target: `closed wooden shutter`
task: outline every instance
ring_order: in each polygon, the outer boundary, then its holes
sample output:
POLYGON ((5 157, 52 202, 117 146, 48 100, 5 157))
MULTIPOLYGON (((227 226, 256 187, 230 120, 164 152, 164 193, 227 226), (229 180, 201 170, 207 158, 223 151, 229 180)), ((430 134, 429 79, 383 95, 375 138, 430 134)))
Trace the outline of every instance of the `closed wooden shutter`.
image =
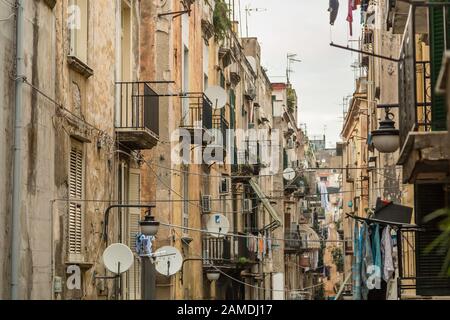
MULTIPOLYGON (((442 130, 446 130, 446 117, 447 111, 444 96, 436 94, 435 90, 443 59, 443 53, 449 45, 450 20, 448 16, 448 10, 446 10, 441 6, 429 7, 430 39, 431 74, 432 115, 432 129, 436 131, 442 130)), ((450 2, 450 0, 446 0, 443 2, 450 2)))
POLYGON ((83 147, 82 143, 73 140, 70 153, 69 174, 69 196, 70 200, 69 205, 68 230, 68 246, 69 260, 74 261, 82 259, 83 233, 83 205, 81 201, 83 199, 84 189, 84 179, 83 175, 84 165, 83 147))
MULTIPOLYGON (((135 259, 134 263, 128 272, 128 296, 130 300, 140 300, 141 296, 140 266, 139 259, 135 259)), ((139 233, 140 209, 136 208, 130 208, 128 216, 128 245, 134 253, 136 252, 135 241, 136 235, 139 233)), ((131 168, 129 178, 129 184, 128 195, 130 204, 135 204, 139 203, 140 199, 140 175, 139 170, 132 170, 131 168)))
POLYGON ((432 221, 427 223, 423 223, 424 217, 437 210, 446 207, 449 202, 443 184, 420 184, 415 186, 416 203, 415 207, 417 223, 426 230, 422 232, 417 232, 416 239, 416 277, 417 295, 428 296, 435 296, 450 295, 450 279, 446 277, 441 277, 441 271, 443 267, 446 253, 435 250, 428 254, 424 253, 425 250, 441 233, 438 227, 438 221, 432 221))

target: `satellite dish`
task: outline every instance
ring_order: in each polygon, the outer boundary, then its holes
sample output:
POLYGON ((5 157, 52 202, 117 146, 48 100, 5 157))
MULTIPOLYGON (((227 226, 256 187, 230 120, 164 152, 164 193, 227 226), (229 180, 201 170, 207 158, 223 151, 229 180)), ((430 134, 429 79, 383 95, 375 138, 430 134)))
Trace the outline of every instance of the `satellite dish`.
POLYGON ((292 168, 288 168, 283 171, 283 178, 286 180, 290 181, 294 179, 296 175, 295 170, 292 168))
POLYGON ((208 232, 211 232, 210 235, 217 238, 226 236, 229 230, 229 220, 224 215, 218 214, 213 214, 208 221, 206 227, 208 232))
POLYGON ((125 245, 120 243, 116 243, 111 245, 107 247, 103 254, 103 262, 106 268, 111 272, 116 274, 120 274, 127 271, 133 264, 134 256, 130 248, 125 245))
POLYGON ((213 109, 218 109, 222 108, 226 105, 227 101, 227 94, 225 90, 221 87, 219 86, 210 86, 212 87, 208 87, 205 91, 205 94, 212 103, 213 105, 213 109))
POLYGON ((180 270, 182 266, 183 260, 182 256, 178 249, 174 247, 170 246, 164 246, 155 251, 155 268, 157 272, 163 275, 168 276, 174 275, 176 273, 180 270))

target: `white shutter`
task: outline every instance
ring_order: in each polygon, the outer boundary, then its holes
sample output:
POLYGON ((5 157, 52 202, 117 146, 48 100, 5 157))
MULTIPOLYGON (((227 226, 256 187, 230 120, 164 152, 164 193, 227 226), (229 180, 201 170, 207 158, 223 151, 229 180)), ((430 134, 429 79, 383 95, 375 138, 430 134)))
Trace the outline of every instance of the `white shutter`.
POLYGON ((84 168, 83 149, 83 145, 73 140, 71 148, 69 166, 69 196, 70 200, 69 205, 68 230, 68 245, 69 261, 77 261, 82 260, 83 230, 83 206, 81 201, 76 200, 83 200, 84 189, 83 172, 84 168))
MULTIPOLYGON (((134 263, 128 272, 127 282, 128 292, 128 298, 131 300, 140 300, 141 294, 140 266, 139 259, 135 259, 134 263)), ((139 233, 140 209, 134 208, 130 208, 128 216, 128 233, 129 237, 128 244, 132 251, 135 252, 135 236, 139 233)), ((139 203, 140 199, 140 174, 139 170, 134 170, 130 170, 128 195, 130 203, 135 204, 139 203)))

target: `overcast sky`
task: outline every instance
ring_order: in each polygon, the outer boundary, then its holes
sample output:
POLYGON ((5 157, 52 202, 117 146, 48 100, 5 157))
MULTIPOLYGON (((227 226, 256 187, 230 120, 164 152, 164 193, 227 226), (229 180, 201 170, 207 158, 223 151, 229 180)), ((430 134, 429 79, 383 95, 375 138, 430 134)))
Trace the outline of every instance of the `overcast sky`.
MULTIPOLYGON (((240 0, 242 23, 242 36, 246 36, 245 17, 245 7, 266 9, 267 11, 250 12, 248 19, 249 36, 258 38, 262 48, 262 65, 268 69, 268 74, 272 82, 284 82, 286 78, 278 77, 286 74, 287 53, 296 53, 302 62, 294 64, 291 79, 299 97, 300 123, 306 123, 309 136, 327 134, 327 147, 333 147, 340 138, 340 134, 342 123, 342 107, 343 97, 353 93, 355 75, 351 66, 357 59, 357 54, 329 46, 330 40, 330 31, 328 7, 329 0, 240 0)), ((341 0, 338 17, 331 31, 333 42, 347 46, 347 40, 358 38, 360 27, 360 15, 359 10, 354 12, 353 38, 349 38, 349 26, 346 20, 348 0, 341 0)), ((236 8, 236 19, 239 20, 239 0, 234 0, 236 8)))

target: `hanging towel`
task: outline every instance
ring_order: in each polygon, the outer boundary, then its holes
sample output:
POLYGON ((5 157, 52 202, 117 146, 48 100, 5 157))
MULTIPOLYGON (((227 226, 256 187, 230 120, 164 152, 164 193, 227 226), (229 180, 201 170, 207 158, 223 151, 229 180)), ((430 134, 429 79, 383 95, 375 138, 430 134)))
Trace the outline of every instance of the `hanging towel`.
POLYGON ((365 222, 362 227, 361 234, 363 243, 362 246, 362 255, 361 280, 362 281, 361 290, 362 300, 367 300, 368 296, 369 287, 368 286, 368 282, 373 266, 373 259, 371 242, 370 240, 369 227, 365 222))
POLYGON ((393 257, 393 241, 391 235, 391 229, 388 225, 383 231, 381 241, 381 249, 383 265, 383 278, 387 283, 392 278, 395 270, 394 266, 393 257))
POLYGON ((348 0, 348 10, 347 19, 346 19, 349 23, 350 36, 354 35, 353 34, 352 26, 353 18, 353 0, 348 0))
POLYGON ((337 0, 330 0, 329 3, 329 7, 328 11, 330 12, 330 25, 334 25, 335 21, 336 20, 339 8, 339 1, 337 0))
POLYGON ((321 196, 321 205, 323 209, 324 207, 325 212, 329 211, 328 191, 326 184, 323 181, 319 184, 319 188, 321 196))
POLYGON ((376 224, 372 226, 372 238, 371 236, 372 247, 373 263, 375 267, 375 269, 373 270, 375 278, 375 289, 381 289, 382 263, 381 252, 380 229, 380 228, 379 224, 376 224))
POLYGON ((353 272, 352 274, 353 286, 353 300, 361 300, 361 270, 362 254, 361 256, 362 239, 360 235, 360 231, 358 227, 358 224, 355 220, 354 231, 354 240, 353 238, 354 245, 353 267, 352 265, 353 272))

